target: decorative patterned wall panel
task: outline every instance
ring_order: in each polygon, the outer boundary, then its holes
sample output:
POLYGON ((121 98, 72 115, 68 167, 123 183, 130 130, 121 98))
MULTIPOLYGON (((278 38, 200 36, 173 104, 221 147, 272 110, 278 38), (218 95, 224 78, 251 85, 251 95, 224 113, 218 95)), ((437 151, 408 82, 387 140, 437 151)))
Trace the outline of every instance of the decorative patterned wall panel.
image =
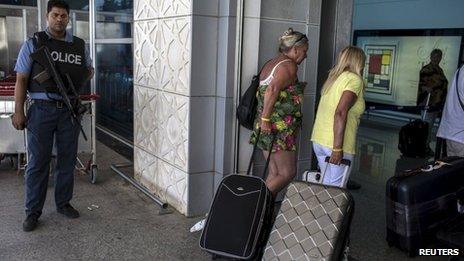
MULTIPOLYGON (((188 15, 192 13, 192 3, 191 3, 193 0, 158 0, 159 6, 158 4, 159 10, 159 17, 166 17, 177 16, 188 15)), ((205 0, 201 0, 199 1, 203 1, 205 0)))
POLYGON ((148 189, 153 192, 155 191, 154 180, 155 175, 157 171, 158 162, 159 160, 154 156, 150 154, 139 148, 135 147, 134 150, 134 155, 136 160, 134 162, 134 178, 140 182, 144 186, 148 189))
POLYGON ((160 49, 160 56, 159 60, 160 68, 160 88, 164 90, 181 94, 189 95, 191 54, 191 41, 190 37, 191 29, 191 19, 188 17, 181 17, 183 18, 163 19, 159 20, 160 49))
POLYGON ((186 214, 187 210, 187 173, 186 173, 158 158, 145 151, 135 147, 135 173, 135 178, 150 191, 158 196, 161 200, 166 202, 175 208, 183 214, 186 214))
POLYGON ((158 93, 156 90, 148 88, 142 86, 134 85, 135 90, 134 95, 135 102, 134 103, 135 108, 134 115, 134 141, 135 145, 146 150, 150 152, 154 155, 156 155, 156 150, 152 149, 158 147, 158 141, 156 133, 156 126, 159 118, 156 113, 156 109, 158 101, 158 93))
POLYGON ((151 21, 142 21, 134 23, 135 30, 134 43, 135 70, 134 75, 134 83, 156 88, 159 88, 159 71, 160 66, 159 55, 159 39, 158 20, 151 21))
POLYGON ((158 0, 138 0, 134 1, 134 20, 147 19, 154 18, 158 16, 157 6, 156 2, 158 2, 158 0))
POLYGON ((190 18, 186 17, 175 18, 135 22, 135 46, 134 50, 135 62, 135 83, 180 94, 189 95, 191 54, 190 56, 191 42, 190 38, 191 28, 191 23, 190 18))
POLYGON ((165 200, 183 214, 187 214, 187 201, 188 191, 187 176, 188 174, 180 170, 161 160, 160 159, 155 179, 156 188, 155 193, 161 196, 163 200, 165 200))
POLYGON ((192 5, 191 0, 135 0, 134 3, 134 20, 149 19, 177 16, 184 16, 188 15, 192 13, 192 5))
POLYGON ((188 148, 188 119, 189 101, 188 97, 182 96, 140 86, 136 86, 135 93, 135 119, 134 123, 135 135, 135 145, 168 162, 187 172, 188 148))
POLYGON ((189 98, 183 96, 162 92, 160 92, 159 108, 158 109, 159 117, 156 123, 158 131, 157 135, 159 139, 158 154, 160 157, 171 163, 184 171, 187 171, 188 149, 188 122, 189 98))
POLYGON ((187 180, 188 152, 189 100, 191 53, 191 0, 134 0, 134 113, 135 177, 144 186, 185 215, 187 211, 187 180))

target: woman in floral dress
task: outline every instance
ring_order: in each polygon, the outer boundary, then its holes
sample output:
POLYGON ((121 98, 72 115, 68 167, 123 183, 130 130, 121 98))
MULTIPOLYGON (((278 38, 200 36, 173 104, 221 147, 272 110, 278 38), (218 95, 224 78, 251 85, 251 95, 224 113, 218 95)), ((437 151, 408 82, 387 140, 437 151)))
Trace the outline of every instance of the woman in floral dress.
POLYGON ((301 125, 301 105, 305 83, 298 82, 297 77, 298 66, 307 57, 308 43, 308 39, 305 35, 290 28, 280 37, 279 55, 267 62, 262 69, 260 76, 260 85, 257 92, 258 102, 257 114, 255 124, 255 128, 251 136, 250 142, 254 144, 258 142, 257 146, 262 150, 265 158, 267 158, 272 150, 269 166, 269 173, 266 180, 266 185, 275 197, 279 191, 286 187, 296 174, 296 137, 298 130, 301 125), (274 134, 275 136, 274 147, 270 148, 274 134), (258 131, 261 130, 258 141, 258 131))

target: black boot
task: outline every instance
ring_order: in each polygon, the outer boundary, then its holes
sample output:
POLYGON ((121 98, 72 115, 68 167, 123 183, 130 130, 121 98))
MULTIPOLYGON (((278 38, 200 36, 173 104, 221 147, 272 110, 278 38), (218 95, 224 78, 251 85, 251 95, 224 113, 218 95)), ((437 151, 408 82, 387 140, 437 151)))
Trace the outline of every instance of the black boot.
POLYGON ((69 204, 67 204, 60 208, 57 208, 57 212, 67 217, 68 218, 74 219, 79 217, 80 216, 78 211, 75 209, 68 203, 69 204))
POLYGON ((27 216, 23 223, 23 231, 28 232, 32 231, 37 227, 38 221, 38 215, 34 214, 31 214, 27 216))
POLYGON ((350 190, 357 190, 361 188, 361 185, 351 180, 348 180, 347 185, 347 189, 350 190))

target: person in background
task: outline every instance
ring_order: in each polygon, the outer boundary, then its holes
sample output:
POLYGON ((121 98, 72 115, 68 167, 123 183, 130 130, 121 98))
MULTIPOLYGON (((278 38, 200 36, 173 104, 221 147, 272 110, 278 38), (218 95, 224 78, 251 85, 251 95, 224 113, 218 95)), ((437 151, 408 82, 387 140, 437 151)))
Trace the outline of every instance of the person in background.
MULTIPOLYGON (((360 122, 360 117, 365 110, 364 91, 364 86, 362 77, 362 73, 365 63, 366 57, 364 53, 359 47, 349 46, 342 50, 338 57, 336 65, 330 70, 328 78, 324 84, 321 93, 321 97, 317 111, 311 139, 313 143, 313 149, 317 158, 320 170, 327 169, 323 184, 343 187, 347 186, 341 182, 348 179, 343 177, 344 169, 340 164, 343 158, 353 161, 355 152, 355 147, 357 130, 360 122), (324 159, 328 156, 330 158, 328 167, 324 159)), ((346 175, 349 175, 350 169, 346 175)))
POLYGON ((256 146, 262 150, 265 158, 270 156, 269 171, 266 181, 267 186, 275 198, 278 192, 284 188, 289 184, 296 174, 296 136, 301 124, 301 105, 305 83, 298 82, 297 75, 298 66, 307 58, 308 44, 308 39, 306 35, 289 28, 280 38, 279 54, 264 65, 260 75, 260 84, 257 95, 258 99, 257 112, 254 131, 252 133, 250 141, 253 144, 258 143, 256 146), (271 149, 271 144, 275 134, 275 142, 271 149), (258 132, 261 132, 258 140, 258 132))
MULTIPOLYGON (((429 125, 429 133, 427 143, 428 145, 432 139, 432 132, 436 118, 441 114, 444 105, 447 92, 448 81, 443 70, 439 65, 442 59, 443 55, 442 51, 439 49, 433 49, 430 54, 430 63, 422 67, 420 71, 417 103, 418 106, 426 106, 427 102, 428 94, 431 94, 427 105, 435 107, 433 111, 421 112, 425 115, 424 119, 429 125)), ((429 145, 428 150, 428 154, 433 155, 433 153, 429 145)))
MULTIPOLYGON (((58 93, 56 85, 52 78, 40 83, 32 79, 44 70, 40 65, 32 61, 29 55, 44 45, 48 48, 62 78, 66 79, 63 74, 69 74, 79 94, 79 88, 93 76, 93 70, 90 59, 83 40, 66 31, 69 20, 69 7, 66 2, 59 0, 50 0, 47 5, 47 17, 48 26, 44 31, 35 33, 33 38, 29 39, 22 45, 15 68, 17 75, 15 90, 15 112, 12 118, 12 124, 17 130, 27 129, 27 140, 28 162, 25 175, 25 206, 26 218, 23 223, 23 230, 27 232, 36 229, 46 197, 52 149, 55 140, 57 151, 55 173, 55 201, 57 212, 68 218, 78 218, 80 213, 69 204, 73 195, 74 175, 78 145, 79 123, 72 119, 71 113, 63 102, 63 97, 58 93), (29 108, 26 115, 24 109, 27 92, 29 99, 29 108)), ((75 105, 77 97, 73 97, 70 92, 71 103, 75 105)))
POLYGON ((464 70, 462 66, 456 72, 448 91, 440 124, 437 134, 437 136, 446 139, 447 155, 450 156, 457 156, 464 157, 464 70), (457 93, 457 92, 459 92, 459 97, 457 93))

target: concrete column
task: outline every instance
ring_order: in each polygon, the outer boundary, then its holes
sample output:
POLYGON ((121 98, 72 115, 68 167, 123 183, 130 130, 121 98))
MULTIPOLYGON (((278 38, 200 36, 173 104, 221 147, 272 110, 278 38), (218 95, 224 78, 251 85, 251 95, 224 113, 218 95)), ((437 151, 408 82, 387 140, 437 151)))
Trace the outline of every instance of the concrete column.
POLYGON ((188 216, 203 214, 208 210, 214 191, 215 180, 219 180, 224 172, 231 172, 227 162, 228 154, 223 151, 227 146, 226 131, 231 120, 232 98, 228 90, 233 81, 233 46, 235 34, 235 11, 233 1, 203 0, 135 0, 134 6, 134 146, 135 178, 143 185, 184 214, 188 216))

